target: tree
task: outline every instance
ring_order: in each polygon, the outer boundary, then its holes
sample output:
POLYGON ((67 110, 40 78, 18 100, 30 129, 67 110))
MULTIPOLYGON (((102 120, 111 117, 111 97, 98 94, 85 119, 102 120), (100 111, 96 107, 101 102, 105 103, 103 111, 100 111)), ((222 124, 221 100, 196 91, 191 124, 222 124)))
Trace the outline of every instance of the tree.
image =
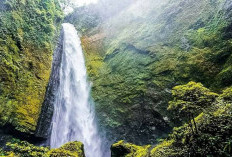
POLYGON ((225 88, 227 89, 223 90, 223 92, 220 96, 220 99, 221 97, 224 101, 231 102, 232 102, 232 87, 228 87, 230 88, 225 88))
POLYGON ((208 89, 204 87, 201 83, 191 82, 187 84, 174 87, 172 91, 172 94, 174 98, 173 100, 169 102, 168 110, 175 110, 179 112, 179 114, 184 115, 184 117, 189 121, 189 125, 194 135, 194 126, 197 134, 198 132, 197 126, 194 117, 196 116, 210 106, 215 101, 218 96, 218 94, 212 92, 208 89), (193 120, 193 124, 192 126, 192 122, 193 120))

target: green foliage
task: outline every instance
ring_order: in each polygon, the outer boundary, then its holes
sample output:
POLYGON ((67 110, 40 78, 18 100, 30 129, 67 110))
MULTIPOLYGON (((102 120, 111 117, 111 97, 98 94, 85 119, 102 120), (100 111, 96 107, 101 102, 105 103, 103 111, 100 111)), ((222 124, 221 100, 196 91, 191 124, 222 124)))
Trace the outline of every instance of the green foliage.
MULTIPOLYGON (((158 156, 160 152, 156 152, 157 148, 163 150, 162 155, 171 157, 172 156, 178 157, 179 156, 187 156, 188 154, 199 157, 208 156, 229 157, 231 153, 231 146, 230 142, 231 140, 232 122, 231 102, 227 99, 222 99, 230 90, 228 89, 223 92, 223 94, 212 102, 212 99, 207 99, 209 98, 202 95, 202 91, 198 98, 205 99, 204 104, 205 102, 206 106, 201 106, 204 108, 203 112, 193 119, 195 122, 198 129, 198 133, 193 135, 189 122, 180 127, 174 127, 172 134, 170 134, 167 140, 164 140, 164 142, 158 145, 151 151, 154 157, 158 156), (169 143, 168 148, 164 143, 169 143), (207 104, 215 104, 208 107, 207 104)), ((215 97, 216 93, 212 93, 206 88, 199 84, 191 82, 186 85, 174 87, 174 90, 185 88, 197 89, 192 86, 193 85, 199 90, 209 93, 215 97)), ((180 98, 184 98, 189 100, 198 100, 196 99, 187 99, 190 97, 184 94, 186 90, 181 90, 178 92, 173 92, 174 96, 180 95, 179 99, 180 98)), ((172 105, 173 101, 169 103, 172 105)))
POLYGON ((15 0, 6 0, 1 4, 4 9, 0 10, 0 74, 0 102, 1 106, 0 113, 0 125, 11 124, 18 130, 24 132, 31 133, 35 130, 47 84, 49 78, 51 67, 52 54, 54 46, 53 40, 57 31, 55 26, 60 24, 63 15, 57 0, 47 1, 49 0, 21 0, 23 1, 15 0))
POLYGON ((174 142, 174 140, 166 140, 164 141, 160 144, 155 147, 155 148, 151 150, 151 156, 154 157, 169 157, 178 155, 179 153, 175 151, 171 148, 170 148, 174 142))
MULTIPOLYGON (((188 122, 179 127, 174 127, 172 133, 164 140, 149 151, 145 153, 145 156, 154 157, 181 157, 185 156, 198 157, 212 156, 213 157, 230 157, 232 148, 231 142, 232 136, 231 137, 232 125, 232 107, 231 100, 222 98, 227 94, 225 93, 229 93, 231 89, 226 89, 221 96, 216 98, 213 103, 215 105, 206 106, 203 111, 195 117, 192 121, 195 121, 198 129, 198 133, 193 135, 192 129, 189 124, 193 122, 188 122)), ((121 154, 129 154, 136 157, 135 152, 137 151, 128 151, 127 148, 131 148, 137 147, 132 144, 126 144, 122 141, 121 141, 111 146, 114 148, 116 153, 121 151, 121 154)), ((189 88, 194 89, 200 89, 201 93, 211 93, 209 90, 198 83, 191 82, 186 85, 174 87, 174 90, 186 88, 184 91, 188 91, 189 88)), ((185 94, 182 89, 181 92, 174 92, 174 94, 181 95, 182 99, 185 94)), ((211 99, 200 97, 205 100, 206 104, 212 103, 211 99)), ((145 147, 137 146, 139 148, 143 148, 145 147)), ((126 156, 118 154, 121 157, 126 156)), ((189 95, 185 97, 188 99, 189 95)), ((215 95, 215 93, 212 94, 215 95)))
POLYGON ((232 66, 228 66, 230 67, 227 67, 220 72, 217 77, 219 83, 220 82, 225 86, 230 86, 232 82, 231 77, 232 77, 231 72, 232 74, 232 66))
POLYGON ((212 104, 218 96, 218 94, 211 92, 210 91, 210 90, 204 87, 201 83, 189 82, 188 84, 174 87, 172 91, 172 93, 174 100, 169 102, 168 110, 180 110, 180 112, 184 112, 197 113, 201 112, 212 104))
POLYGON ((53 149, 48 148, 50 147, 42 147, 36 146, 25 141, 21 141, 16 139, 12 139, 12 141, 6 144, 7 146, 7 151, 0 151, 1 152, 0 156, 3 155, 11 157, 35 157, 67 157, 65 156, 74 157, 85 157, 84 152, 84 145, 80 142, 70 142, 65 144, 59 148, 53 149))
POLYGON ((227 101, 232 101, 232 87, 228 87, 230 88, 225 88, 227 89, 223 90, 223 92, 220 96, 221 98, 227 101))
POLYGON ((43 157, 47 156, 46 154, 49 150, 49 148, 45 147, 41 147, 35 146, 27 142, 23 141, 15 140, 15 141, 11 143, 7 143, 7 145, 12 152, 13 152, 15 156, 26 157, 43 157))
POLYGON ((1 147, 0 150, 0 156, 4 156, 5 154, 5 153, 2 149, 1 147))

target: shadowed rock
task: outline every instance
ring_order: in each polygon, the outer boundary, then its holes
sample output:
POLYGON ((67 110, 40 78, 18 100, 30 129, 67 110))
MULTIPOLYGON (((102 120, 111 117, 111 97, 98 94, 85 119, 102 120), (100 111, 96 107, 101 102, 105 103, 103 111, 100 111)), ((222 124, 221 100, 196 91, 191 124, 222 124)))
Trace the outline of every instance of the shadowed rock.
POLYGON ((53 104, 55 99, 55 95, 60 83, 59 77, 60 79, 60 74, 59 72, 61 64, 63 48, 63 31, 62 29, 61 33, 57 47, 54 53, 53 59, 52 70, 50 77, 49 84, 48 84, 45 97, 41 112, 40 117, 38 122, 36 131, 35 135, 38 137, 46 139, 50 136, 51 129, 51 124, 54 108, 53 104))

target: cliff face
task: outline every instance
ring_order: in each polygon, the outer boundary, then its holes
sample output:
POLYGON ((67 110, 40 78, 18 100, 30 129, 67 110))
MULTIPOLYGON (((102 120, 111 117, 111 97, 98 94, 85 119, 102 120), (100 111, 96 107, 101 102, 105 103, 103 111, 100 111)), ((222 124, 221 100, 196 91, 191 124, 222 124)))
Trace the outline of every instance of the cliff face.
POLYGON ((57 1, 47 1, 41 0, 35 1, 31 0, 13 1, 5 0, 0 2, 1 9, 0 12, 0 71, 0 103, 1 107, 0 112, 0 124, 6 132, 8 128, 29 134, 33 134, 35 132, 42 104, 44 100, 45 93, 51 71, 52 55, 53 54, 55 34, 58 34, 59 27, 56 28, 60 23, 62 19, 62 13, 57 1))
POLYGON ((62 59, 63 47, 63 30, 62 30, 58 41, 56 50, 55 50, 53 55, 52 70, 50 76, 49 82, 46 89, 46 93, 44 99, 44 100, 37 125, 36 133, 35 133, 37 137, 45 138, 45 139, 49 137, 51 132, 51 125, 53 114, 54 108, 55 94, 60 84, 60 68, 62 59))
POLYGON ((166 111, 169 101, 171 97, 170 90, 174 85, 186 83, 192 80, 197 82, 201 82, 206 86, 216 91, 232 85, 230 72, 231 68, 231 37, 230 33, 231 21, 231 1, 227 0, 185 1, 181 0, 175 1, 165 1, 161 0, 154 5, 154 1, 136 1, 132 5, 125 7, 123 11, 102 22, 98 22, 98 27, 92 28, 83 34, 82 41, 83 47, 86 53, 86 63, 90 78, 93 83, 92 94, 96 104, 97 114, 99 118, 101 127, 106 129, 111 139, 124 139, 139 144, 155 143, 155 139, 160 137, 170 130, 168 126, 173 126, 173 123, 178 124, 179 122, 172 113, 166 111))

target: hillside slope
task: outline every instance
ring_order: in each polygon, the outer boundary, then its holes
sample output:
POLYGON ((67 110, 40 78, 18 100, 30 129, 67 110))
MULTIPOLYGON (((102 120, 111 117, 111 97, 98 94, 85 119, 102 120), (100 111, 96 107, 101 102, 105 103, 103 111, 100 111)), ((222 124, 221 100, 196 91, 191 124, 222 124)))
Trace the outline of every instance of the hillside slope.
MULTIPOLYGON (((124 139, 139 144, 155 143, 155 139, 164 136, 169 130, 170 126, 174 126, 180 124, 179 120, 166 111, 171 95, 170 89, 175 85, 182 84, 192 81, 200 82, 214 91, 218 91, 232 84, 231 75, 231 4, 231 0, 196 0, 191 0, 187 1, 181 0, 157 0, 155 4, 152 0, 144 1, 135 1, 117 14, 108 18, 104 18, 93 27, 84 31, 82 39, 83 46, 86 53, 86 62, 90 77, 93 84, 92 94, 96 104, 97 113, 100 120, 100 125, 111 135, 110 139, 124 139)), ((98 15, 101 20, 101 14, 98 15)))

